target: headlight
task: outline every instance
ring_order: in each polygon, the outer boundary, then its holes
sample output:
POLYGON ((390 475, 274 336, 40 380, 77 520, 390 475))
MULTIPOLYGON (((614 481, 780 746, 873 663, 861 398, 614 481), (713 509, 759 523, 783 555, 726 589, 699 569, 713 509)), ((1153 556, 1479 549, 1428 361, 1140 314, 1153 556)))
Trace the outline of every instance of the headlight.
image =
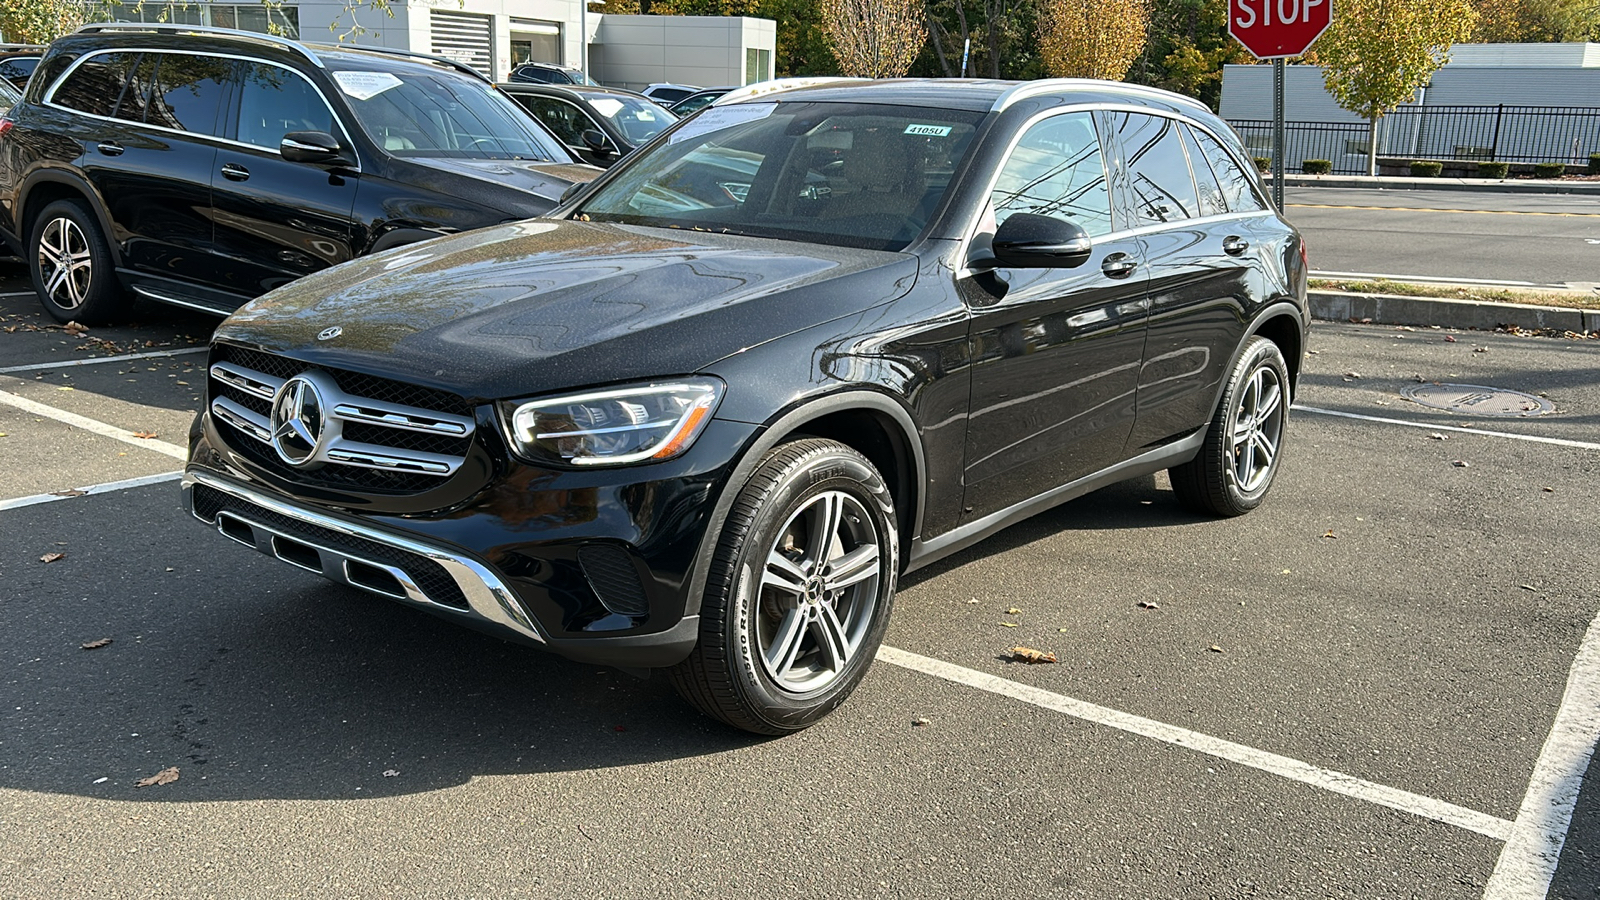
POLYGON ((721 381, 707 376, 668 383, 642 385, 508 404, 511 437, 522 455, 530 460, 582 466, 614 465, 670 459, 684 452, 708 423, 725 387, 721 381))

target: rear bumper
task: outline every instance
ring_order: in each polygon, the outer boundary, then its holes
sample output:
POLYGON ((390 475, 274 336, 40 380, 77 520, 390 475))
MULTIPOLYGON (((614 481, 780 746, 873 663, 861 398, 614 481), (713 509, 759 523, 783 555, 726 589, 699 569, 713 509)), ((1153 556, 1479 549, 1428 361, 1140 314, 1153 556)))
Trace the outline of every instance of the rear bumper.
POLYGON ((382 528, 350 516, 336 514, 269 494, 202 468, 190 466, 182 481, 184 503, 194 516, 233 541, 336 582, 385 597, 508 640, 547 649, 577 661, 626 667, 661 667, 679 662, 690 653, 698 637, 698 615, 681 616, 668 627, 643 634, 567 637, 540 623, 506 577, 488 562, 457 547, 382 528))

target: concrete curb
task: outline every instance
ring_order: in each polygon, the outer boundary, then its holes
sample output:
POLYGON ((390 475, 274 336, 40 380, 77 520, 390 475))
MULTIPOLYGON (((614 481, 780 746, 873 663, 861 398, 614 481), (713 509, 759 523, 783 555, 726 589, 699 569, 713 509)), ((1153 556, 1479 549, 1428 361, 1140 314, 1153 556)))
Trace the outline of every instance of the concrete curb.
POLYGON ((1307 293, 1313 318, 1332 321, 1368 320, 1376 324, 1408 325, 1487 330, 1506 325, 1577 332, 1600 331, 1600 310, 1583 310, 1570 308, 1482 302, 1478 301, 1313 290, 1307 293))
MULTIPOLYGON (((1504 180, 1447 178, 1420 178, 1405 176, 1286 175, 1284 187, 1315 187, 1476 192, 1546 194, 1586 194, 1600 195, 1600 181, 1571 181, 1526 179, 1504 180)), ((1266 180, 1270 186, 1271 180, 1269 176, 1266 180)))

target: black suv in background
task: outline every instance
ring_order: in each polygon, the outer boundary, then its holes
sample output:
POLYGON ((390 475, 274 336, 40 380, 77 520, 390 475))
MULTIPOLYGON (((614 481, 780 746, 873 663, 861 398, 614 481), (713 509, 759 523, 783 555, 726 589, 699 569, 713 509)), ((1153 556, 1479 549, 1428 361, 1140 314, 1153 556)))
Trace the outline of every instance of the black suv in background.
POLYGON ((567 188, 597 176, 470 67, 447 60, 382 50, 311 46, 260 34, 213 29, 128 24, 90 26, 51 45, 21 101, 0 122, 0 235, 27 259, 40 300, 57 320, 100 321, 117 316, 128 302, 124 288, 149 299, 221 313, 306 274, 373 252, 445 234, 536 216, 553 208, 567 188))
POLYGON ((516 83, 500 84, 501 89, 542 125, 560 138, 575 157, 601 167, 608 167, 677 121, 677 115, 637 93, 614 88, 566 85, 516 83))
POLYGON ((709 714, 750 731, 778 734, 807 726, 840 704, 867 670, 885 633, 899 575, 953 553, 1025 517, 1119 480, 1168 470, 1178 498, 1208 514, 1241 515, 1263 502, 1278 468, 1307 326, 1305 252, 1298 232, 1269 205, 1250 159, 1228 126, 1195 101, 1157 89, 1079 80, 1013 83, 911 80, 811 86, 729 99, 672 127, 548 217, 443 239, 314 275, 247 306, 219 326, 211 348, 207 405, 192 432, 184 486, 192 513, 225 537, 337 581, 584 662, 664 669, 685 698, 709 714))

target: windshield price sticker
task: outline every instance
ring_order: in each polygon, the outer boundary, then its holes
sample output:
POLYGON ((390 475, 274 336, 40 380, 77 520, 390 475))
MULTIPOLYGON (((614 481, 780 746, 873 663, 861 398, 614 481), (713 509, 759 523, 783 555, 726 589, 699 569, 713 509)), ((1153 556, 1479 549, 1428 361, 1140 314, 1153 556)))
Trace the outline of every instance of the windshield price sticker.
POLYGON ((332 74, 344 93, 358 100, 367 100, 403 83, 397 76, 387 72, 341 71, 332 74))
POLYGON ((910 124, 904 130, 903 134, 936 137, 944 137, 950 135, 953 126, 943 126, 927 124, 910 124))

